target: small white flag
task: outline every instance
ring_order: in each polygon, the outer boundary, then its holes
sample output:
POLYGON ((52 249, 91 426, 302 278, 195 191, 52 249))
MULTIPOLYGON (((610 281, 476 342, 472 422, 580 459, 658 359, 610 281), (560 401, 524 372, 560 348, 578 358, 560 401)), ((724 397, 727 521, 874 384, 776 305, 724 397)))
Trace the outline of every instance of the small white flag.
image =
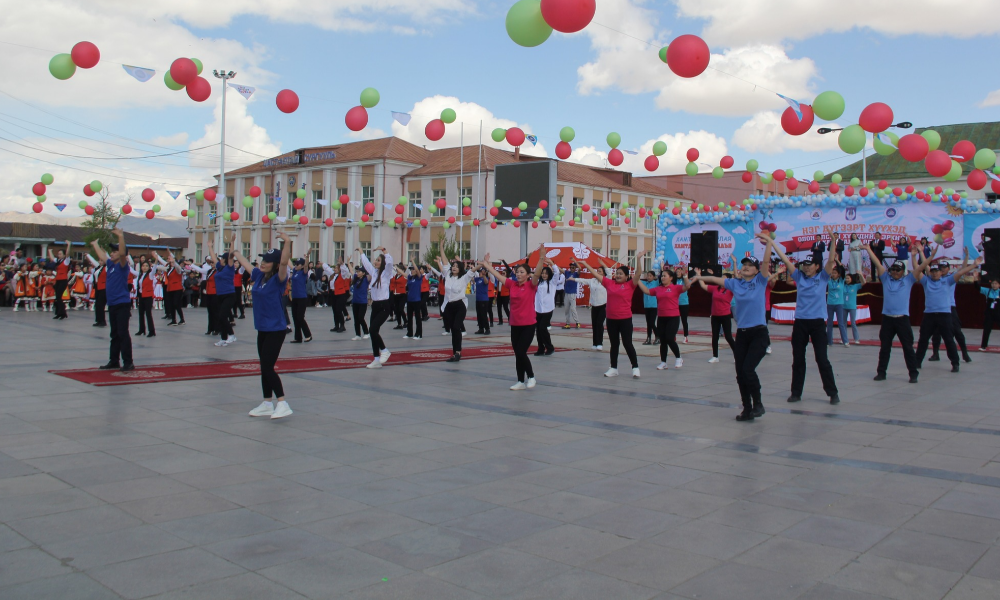
POLYGON ((130 75, 140 82, 145 82, 151 79, 156 74, 155 70, 146 68, 132 66, 130 65, 122 65, 125 71, 130 75))
POLYGON ((462 227, 464 226, 464 222, 462 221, 456 221, 456 223, 455 223, 458 227, 462 227))
POLYGON ((286 223, 287 219, 287 217, 279 216, 276 219, 278 223, 282 224, 286 223))
POLYGON ((233 83, 229 83, 229 86, 236 90, 239 93, 248 101, 255 91, 255 87, 245 86, 233 83))
POLYGON ((361 207, 362 203, 361 201, 350 201, 350 204, 356 207, 361 207))
POLYGON ((323 206, 326 206, 330 204, 330 201, 325 199, 316 199, 317 203, 323 206))
POLYGON ((424 210, 424 206, 420 203, 414 203, 414 206, 419 210, 424 210))
POLYGON ((391 110, 391 114, 394 120, 404 126, 407 126, 411 119, 411 115, 407 113, 392 111, 391 110))
POLYGON ((447 205, 447 208, 457 211, 458 210, 458 206, 456 205, 447 205))
POLYGON ((636 155, 639 153, 636 151, 628 150, 624 150, 625 153, 631 155, 636 155))
POLYGON ((393 207, 393 205, 389 203, 382 203, 382 204, 386 210, 394 208, 393 207))

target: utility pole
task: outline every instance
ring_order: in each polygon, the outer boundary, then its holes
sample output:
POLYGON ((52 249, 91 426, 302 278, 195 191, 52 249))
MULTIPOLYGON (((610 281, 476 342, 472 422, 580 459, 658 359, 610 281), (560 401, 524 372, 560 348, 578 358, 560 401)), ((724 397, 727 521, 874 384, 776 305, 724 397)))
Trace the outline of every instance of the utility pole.
POLYGON ((223 211, 216 210, 218 225, 217 237, 215 247, 220 249, 220 253, 224 245, 224 220, 221 213, 227 208, 226 182, 225 175, 225 155, 226 107, 226 93, 228 86, 228 80, 233 79, 237 74, 233 71, 226 71, 224 68, 222 71, 216 70, 213 71, 214 76, 222 81, 221 137, 220 150, 220 172, 219 193, 223 207, 223 211))

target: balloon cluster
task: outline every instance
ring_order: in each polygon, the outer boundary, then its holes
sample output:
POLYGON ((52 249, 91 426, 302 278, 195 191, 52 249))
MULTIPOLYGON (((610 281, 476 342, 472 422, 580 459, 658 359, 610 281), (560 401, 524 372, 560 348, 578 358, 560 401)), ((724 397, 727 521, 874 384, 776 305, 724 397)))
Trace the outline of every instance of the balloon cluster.
POLYGON ((32 208, 35 213, 42 213, 43 205, 47 198, 46 194, 47 186, 52 184, 54 181, 53 175, 46 173, 41 176, 40 181, 34 184, 32 188, 32 192, 36 197, 36 201, 32 208))
POLYGON ((491 133, 491 137, 493 141, 499 143, 505 141, 512 146, 517 147, 521 146, 526 139, 525 133, 519 127, 513 127, 508 129, 500 128, 495 128, 491 133))
POLYGON ((439 118, 430 121, 425 127, 425 135, 431 141, 438 141, 443 138, 446 129, 446 125, 455 122, 457 115, 454 109, 446 108, 442 110, 439 118))
POLYGON ((58 80, 67 80, 75 74, 77 67, 84 69, 90 69, 97 65, 100 59, 100 51, 92 42, 83 41, 74 45, 70 53, 57 54, 50 60, 49 67, 50 74, 58 80))
POLYGON ((564 33, 573 33, 583 30, 592 20, 596 11, 596 0, 519 0, 508 11, 505 24, 508 35, 516 44, 526 47, 535 47, 545 42, 555 30, 564 33))
POLYGON ((209 188, 209 189, 195 191, 196 200, 203 201, 214 202, 217 197, 217 192, 213 189, 209 188))
POLYGON ((175 92, 185 88, 189 98, 197 102, 203 102, 211 96, 211 84, 204 78, 200 76, 203 71, 203 64, 198 58, 181 58, 175 59, 164 75, 164 82, 167 87, 175 92))
POLYGON ((611 149, 608 154, 608 162, 613 166, 620 166, 624 160, 624 156, 621 150, 617 149, 621 142, 621 136, 616 132, 612 132, 607 135, 606 140, 611 149))
POLYGON ((560 129, 559 136, 561 141, 556 146, 555 151, 557 158, 564 160, 568 159, 572 153, 572 148, 570 144, 575 138, 575 130, 571 127, 567 126, 560 129))
POLYGON ((378 105, 380 98, 379 92, 375 88, 368 87, 361 92, 360 99, 360 105, 352 108, 348 111, 345 117, 346 126, 352 131, 357 132, 363 130, 367 125, 369 117, 367 109, 373 108, 378 105))
POLYGON ((675 39, 667 46, 660 49, 659 54, 660 59, 667 64, 671 71, 679 77, 692 78, 699 76, 708 68, 711 55, 710 50, 706 42, 698 36, 690 34, 684 34, 675 39))

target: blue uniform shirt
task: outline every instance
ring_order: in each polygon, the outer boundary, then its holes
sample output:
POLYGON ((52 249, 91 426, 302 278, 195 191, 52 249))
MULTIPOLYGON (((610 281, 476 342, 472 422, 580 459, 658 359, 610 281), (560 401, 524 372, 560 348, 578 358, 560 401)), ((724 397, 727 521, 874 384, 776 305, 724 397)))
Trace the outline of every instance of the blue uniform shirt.
POLYGON ((368 293, 370 281, 366 274, 360 278, 356 277, 352 280, 351 288, 352 296, 352 304, 367 304, 368 300, 368 293))
MULTIPOLYGON (((654 295, 649 295, 643 294, 643 302, 644 308, 658 308, 657 297, 654 295)), ((652 282, 647 282, 646 287, 651 290, 659 286, 659 281, 654 281, 652 282)))
POLYGON ((489 302, 489 297, 488 292, 489 292, 487 279, 481 277, 474 277, 475 287, 476 301, 489 302))
POLYGON ((852 284, 845 284, 844 309, 851 310, 857 309, 857 295, 858 291, 863 285, 859 283, 852 284))
MULTIPOLYGON (((258 268, 254 268, 251 274, 251 279, 253 283, 251 290, 253 305, 254 328, 258 331, 268 332, 277 331, 284 331, 287 326, 284 310, 281 299, 284 293, 286 286, 275 273, 265 282, 263 272, 258 268)), ((276 269, 281 267, 275 264, 276 269)))
POLYGON ((925 296, 925 313, 951 313, 951 299, 956 282, 953 276, 949 275, 941 277, 938 281, 934 281, 928 276, 924 276, 920 281, 924 288, 925 296))
POLYGON ((733 292, 733 311, 739 328, 747 328, 765 325, 765 292, 768 279, 759 273, 748 282, 742 278, 725 278, 725 288, 733 292))
POLYGON ((307 271, 295 269, 291 272, 292 285, 291 290, 293 299, 302 299, 307 298, 307 288, 306 288, 309 276, 307 271))
POLYGON ((686 291, 679 295, 678 300, 678 306, 689 306, 689 299, 688 292, 686 291))
POLYGON ((910 296, 912 287, 916 284, 916 280, 911 272, 898 280, 894 279, 887 271, 880 276, 883 286, 883 315, 904 315, 909 316, 910 296))
POLYGON ((128 278, 129 270, 127 266, 123 266, 119 263, 108 259, 106 263, 106 299, 108 307, 123 304, 131 304, 130 296, 128 288, 128 278))
POLYGON ((578 285, 576 281, 569 281, 568 278, 572 277, 577 278, 581 275, 576 271, 570 271, 565 273, 567 279, 564 283, 564 292, 566 296, 570 296, 575 297, 578 292, 578 285))
POLYGON ((235 269, 231 266, 226 265, 221 261, 217 263, 214 278, 217 295, 222 295, 235 293, 234 279, 235 277, 235 269))
POLYGON ((825 270, 820 270, 814 277, 808 277, 799 269, 795 269, 792 274, 797 286, 797 293, 795 319, 826 319, 827 314, 825 293, 827 288, 827 282, 831 279, 825 270))
POLYGON ((407 302, 420 302, 422 298, 421 288, 423 280, 423 276, 418 274, 419 275, 413 275, 407 276, 407 302))
POLYGON ((834 280, 831 278, 827 283, 827 304, 833 306, 845 304, 845 284, 843 279, 834 280))

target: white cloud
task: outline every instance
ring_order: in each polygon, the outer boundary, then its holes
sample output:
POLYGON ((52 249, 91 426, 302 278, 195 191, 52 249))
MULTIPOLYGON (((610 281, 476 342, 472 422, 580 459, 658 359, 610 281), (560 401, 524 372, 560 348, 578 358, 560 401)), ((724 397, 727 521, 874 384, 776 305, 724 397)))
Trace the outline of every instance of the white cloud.
MULTIPOLYGON (((645 168, 644 162, 652 153, 653 144, 658 141, 664 141, 668 148, 666 153, 659 157, 659 167, 653 174, 670 174, 683 173, 687 162, 686 154, 689 148, 698 148, 700 155, 699 161, 716 165, 722 157, 727 154, 727 145, 725 139, 703 130, 684 133, 666 134, 647 140, 635 149, 639 154, 631 155, 626 153, 622 165, 618 167, 612 167, 606 163, 608 150, 600 150, 592 146, 574 148, 569 161, 597 167, 609 167, 632 172, 639 176, 652 174, 645 168)), ((626 145, 619 148, 624 150, 626 145)))
POLYGON ((364 129, 357 132, 351 131, 347 133, 347 136, 352 139, 359 140, 366 140, 382 138, 388 135, 385 131, 379 128, 367 127, 364 129))
POLYGON ((1000 90, 994 90, 989 93, 984 100, 979 103, 979 107, 983 108, 1000 105, 1000 90))
MULTIPOLYGON (((259 160, 261 156, 271 157, 281 153, 280 144, 273 143, 266 129, 255 123, 247 108, 253 101, 245 101, 239 96, 227 100, 226 129, 226 138, 227 168, 234 168, 234 163, 250 164, 259 160), (241 153, 227 146, 233 146, 254 154, 241 153)), ((219 143, 221 135, 221 97, 216 100, 213 112, 213 120, 204 127, 205 135, 189 144, 189 148, 196 148, 219 143)), ((218 150, 217 146, 213 151, 217 156, 218 150)))
POLYGON ((811 152, 838 151, 837 133, 820 135, 815 132, 821 127, 838 128, 836 123, 817 122, 806 134, 798 136, 789 135, 781 128, 781 113, 770 111, 758 113, 736 130, 732 137, 732 144, 750 152, 774 154, 790 150, 811 152))

